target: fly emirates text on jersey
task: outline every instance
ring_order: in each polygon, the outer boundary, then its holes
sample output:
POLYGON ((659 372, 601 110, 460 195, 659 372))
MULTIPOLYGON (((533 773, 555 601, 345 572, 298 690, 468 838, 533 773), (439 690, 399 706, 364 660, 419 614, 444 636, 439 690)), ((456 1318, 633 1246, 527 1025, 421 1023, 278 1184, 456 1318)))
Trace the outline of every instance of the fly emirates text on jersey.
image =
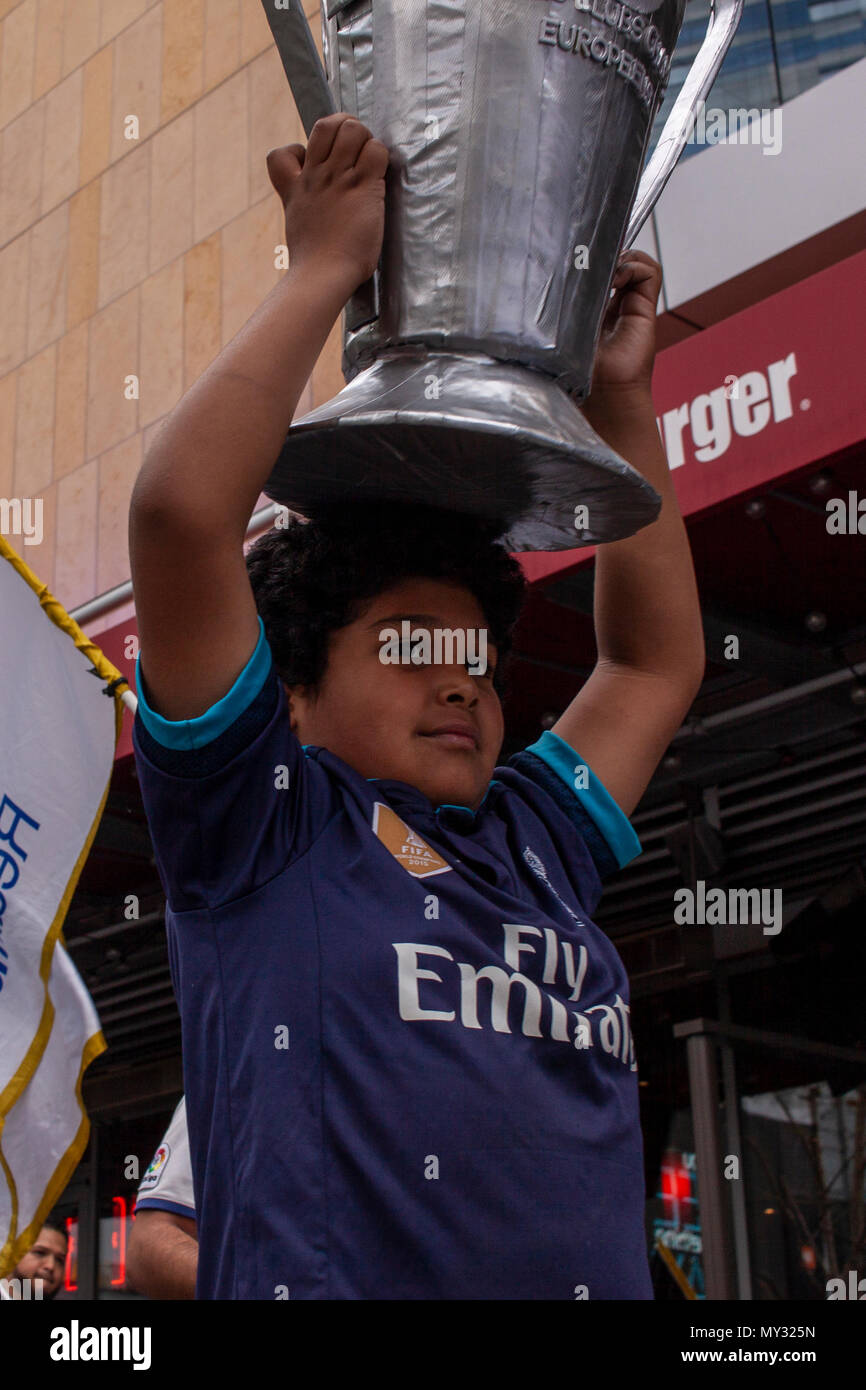
POLYGON ((597 1047, 634 1071, 638 1070, 629 1018, 630 1007, 617 992, 612 1003, 596 1004, 581 1011, 568 1005, 579 1003, 590 963, 586 945, 578 945, 576 961, 573 943, 561 940, 552 928, 504 922, 504 958, 509 971, 493 964, 479 967, 459 961, 443 946, 408 942, 392 943, 398 959, 397 987, 400 1018, 408 1022, 435 1020, 460 1023, 463 1027, 509 1033, 509 1007, 512 991, 516 989, 523 1004, 521 1030, 525 1036, 545 1037, 584 1049, 597 1047), (521 966, 541 975, 541 984, 557 985, 560 974, 571 991, 566 1002, 540 987, 521 966), (423 981, 424 1003, 420 1001, 423 981))

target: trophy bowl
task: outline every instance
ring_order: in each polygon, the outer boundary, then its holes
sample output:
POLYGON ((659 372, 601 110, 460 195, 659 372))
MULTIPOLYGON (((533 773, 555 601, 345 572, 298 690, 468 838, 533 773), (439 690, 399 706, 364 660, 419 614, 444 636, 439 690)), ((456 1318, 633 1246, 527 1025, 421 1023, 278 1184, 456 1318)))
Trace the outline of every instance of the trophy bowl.
POLYGON ((619 254, 632 243, 669 177, 736 29, 744 0, 717 0, 706 35, 645 171, 644 164, 653 121, 663 99, 687 0, 441 0, 321 0, 323 68, 299 0, 262 0, 307 134, 317 118, 339 109, 358 117, 389 150, 383 247, 375 275, 351 296, 344 311, 342 368, 348 384, 334 398, 293 422, 264 491, 270 498, 306 515, 345 499, 406 501, 464 512, 496 523, 509 550, 558 550, 622 539, 656 519, 661 503, 655 490, 593 431, 578 407, 591 391, 592 369, 619 254))

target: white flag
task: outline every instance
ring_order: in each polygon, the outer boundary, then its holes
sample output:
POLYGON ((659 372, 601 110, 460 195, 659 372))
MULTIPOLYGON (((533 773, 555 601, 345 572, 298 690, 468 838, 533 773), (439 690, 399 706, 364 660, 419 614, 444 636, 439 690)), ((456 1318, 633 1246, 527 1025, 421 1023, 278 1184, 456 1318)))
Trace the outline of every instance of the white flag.
POLYGON ((0 535, 0 646, 4 676, 0 689, 0 1277, 8 1274, 37 1237, 42 1220, 62 1193, 87 1144, 90 1126, 79 1094, 84 1069, 106 1047, 94 1006, 62 944, 61 927, 101 818, 108 792, 123 709, 116 687, 107 699, 105 685, 123 679, 0 535))

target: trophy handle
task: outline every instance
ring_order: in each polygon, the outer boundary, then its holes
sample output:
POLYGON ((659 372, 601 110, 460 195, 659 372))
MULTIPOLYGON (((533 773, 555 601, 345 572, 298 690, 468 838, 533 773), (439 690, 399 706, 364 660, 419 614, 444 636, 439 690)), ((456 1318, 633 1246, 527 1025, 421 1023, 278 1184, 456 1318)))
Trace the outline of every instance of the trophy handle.
POLYGON ((629 248, 652 210, 679 158, 693 125, 698 107, 708 94, 736 31, 742 12, 744 0, 711 0, 711 12, 706 34, 663 128, 660 138, 639 183, 633 209, 622 246, 629 248))
MULTIPOLYGON (((337 108, 308 22, 304 13, 302 0, 285 0, 285 8, 276 8, 276 0, 262 0, 264 10, 282 62, 298 112, 308 139, 317 120, 336 112, 337 108)), ((345 327, 351 333, 379 316, 379 273, 378 268, 371 278, 359 286, 350 298, 345 308, 345 327)), ((331 0, 330 9, 331 14, 348 0, 331 0)))
POLYGON ((276 0, 261 0, 306 134, 308 139, 313 126, 319 118, 335 113, 336 107, 301 0, 287 0, 284 7, 276 8, 276 0))

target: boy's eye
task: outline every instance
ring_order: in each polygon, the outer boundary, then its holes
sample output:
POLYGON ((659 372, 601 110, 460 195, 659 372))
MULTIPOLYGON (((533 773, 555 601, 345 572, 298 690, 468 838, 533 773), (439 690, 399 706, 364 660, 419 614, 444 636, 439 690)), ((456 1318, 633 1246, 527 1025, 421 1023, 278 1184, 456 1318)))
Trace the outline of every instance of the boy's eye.
MULTIPOLYGON (((400 664, 421 669, 427 663, 420 663, 412 659, 416 649, 412 640, 399 642, 399 654, 400 664)), ((497 667, 488 661, 485 671, 480 673, 473 669, 477 663, 467 659, 463 664, 466 670, 477 679, 493 681, 497 667)))

